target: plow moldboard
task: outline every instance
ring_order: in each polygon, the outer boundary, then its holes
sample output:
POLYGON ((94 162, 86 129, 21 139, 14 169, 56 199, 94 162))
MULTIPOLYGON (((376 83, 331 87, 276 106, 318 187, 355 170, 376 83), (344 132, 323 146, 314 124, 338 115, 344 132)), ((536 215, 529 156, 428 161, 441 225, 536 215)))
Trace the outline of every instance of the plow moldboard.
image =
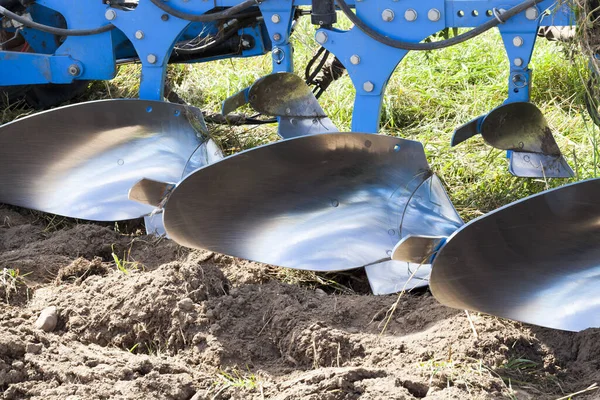
POLYGON ((461 309, 469 309, 546 327, 576 331, 600 326, 600 245, 600 179, 594 179, 551 190, 525 199, 499 209, 466 225, 455 233, 440 250, 434 261, 430 285, 434 296, 445 305, 461 309))
POLYGON ((0 127, 0 202, 75 218, 110 221, 138 218, 151 212, 154 207, 127 200, 128 191, 141 178, 150 178, 161 181, 178 182, 186 171, 193 170, 206 163, 203 152, 194 153, 203 145, 204 139, 196 129, 198 121, 191 123, 189 119, 202 117, 189 114, 194 110, 184 106, 161 102, 137 100, 106 100, 73 105, 34 115, 0 127))
POLYGON ((172 239, 185 246, 210 250, 256 261, 298 269, 329 271, 352 269, 389 258, 393 248, 400 238, 399 228, 406 205, 414 191, 431 175, 421 143, 386 136, 352 133, 307 136, 281 141, 235 155, 193 173, 176 187, 165 206, 164 221, 167 232, 172 239))

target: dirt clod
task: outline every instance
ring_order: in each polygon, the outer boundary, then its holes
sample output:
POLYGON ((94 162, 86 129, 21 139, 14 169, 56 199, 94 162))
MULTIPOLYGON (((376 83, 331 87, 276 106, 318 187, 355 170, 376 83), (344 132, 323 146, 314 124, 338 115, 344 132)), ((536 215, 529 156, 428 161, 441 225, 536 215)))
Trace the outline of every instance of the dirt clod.
MULTIPOLYGON (((91 225, 66 226, 61 230, 49 232, 33 218, 0 208, 0 238, 10 239, 0 243, 0 268, 21 268, 21 285, 30 291, 21 301, 4 303, 0 319, 0 399, 151 399, 180 400, 199 399, 364 400, 387 399, 480 399, 517 398, 554 399, 586 388, 599 380, 600 330, 571 333, 544 329, 477 314, 470 315, 478 333, 475 338, 465 313, 442 306, 427 292, 407 293, 400 297, 345 294, 281 283, 270 267, 208 252, 183 250, 171 242, 150 237, 122 235, 106 227, 91 225), (50 311, 56 318, 54 329, 35 329, 36 318, 50 311), (118 269, 112 257, 113 251, 131 267, 118 269), (393 315, 388 310, 397 302, 393 315)), ((51 324, 46 318, 37 325, 48 328, 51 324)), ((578 397, 593 398, 595 391, 578 397)))

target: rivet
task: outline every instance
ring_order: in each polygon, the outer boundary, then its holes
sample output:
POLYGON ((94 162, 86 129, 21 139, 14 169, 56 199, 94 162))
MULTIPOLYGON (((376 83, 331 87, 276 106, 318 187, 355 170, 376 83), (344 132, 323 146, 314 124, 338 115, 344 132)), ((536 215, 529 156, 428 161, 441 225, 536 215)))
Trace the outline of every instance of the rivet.
POLYGON ((111 9, 110 9, 105 12, 105 18, 110 21, 114 20, 115 19, 117 15, 115 11, 111 9))
POLYGON ((416 20, 417 18, 417 12, 413 9, 407 9, 405 12, 404 16, 407 21, 412 22, 416 20))
POLYGON ((277 41, 281 40, 281 34, 277 33, 276 32, 273 36, 273 38, 276 42, 277 41))
POLYGON ((169 15, 167 14, 162 14, 161 16, 161 20, 164 21, 168 21, 169 19, 169 15))
POLYGON ((350 60, 351 64, 356 65, 360 64, 360 57, 357 55, 352 55, 350 58, 350 60))
POLYGON ((276 24, 278 24, 281 20, 281 18, 279 14, 273 14, 271 17, 271 21, 276 24))
POLYGON ((326 33, 322 31, 318 31, 316 34, 316 40, 319 44, 323 44, 327 42, 328 38, 327 34, 326 33))
POLYGON ((144 38, 144 32, 140 30, 139 30, 135 32, 135 38, 139 40, 140 40, 144 38))
POLYGON ((331 201, 331 205, 334 207, 338 207, 339 205, 339 201, 338 201, 334 199, 334 200, 331 201))
POLYGON ((157 56, 154 54, 148 54, 147 59, 148 63, 153 64, 155 64, 157 61, 157 56))
POLYGON ((524 42, 523 38, 519 36, 515 36, 512 41, 514 46, 517 47, 521 47, 524 43, 524 42))
POLYGON ((78 76, 80 73, 81 72, 79 66, 75 64, 73 64, 68 67, 68 73, 72 76, 78 76))
POLYGON ((386 22, 390 22, 394 20, 395 15, 392 9, 385 9, 382 13, 382 19, 386 22))
POLYGON ((515 58, 513 61, 514 65, 518 67, 521 67, 523 64, 523 60, 520 58, 515 58))
POLYGON ((433 8, 428 11, 428 18, 430 21, 435 22, 439 21, 441 17, 441 12, 437 9, 433 8))
POLYGON ((366 81, 363 85, 363 89, 367 92, 372 92, 374 89, 374 84, 370 81, 366 81))
POLYGON ((525 15, 528 20, 535 20, 539 16, 539 12, 537 8, 533 7, 529 7, 525 12, 525 15))

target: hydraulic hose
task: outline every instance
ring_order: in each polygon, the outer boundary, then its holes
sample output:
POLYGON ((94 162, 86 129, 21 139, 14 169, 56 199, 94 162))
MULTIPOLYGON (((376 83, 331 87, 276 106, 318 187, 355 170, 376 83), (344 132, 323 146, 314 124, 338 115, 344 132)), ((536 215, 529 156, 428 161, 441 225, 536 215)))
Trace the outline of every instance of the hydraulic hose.
POLYGON ((344 0, 335 0, 335 1, 347 18, 359 29, 373 39, 381 43, 398 49, 407 50, 434 50, 449 47, 464 42, 481 34, 533 6, 543 0, 528 0, 515 6, 500 14, 496 12, 494 18, 467 32, 449 39, 435 42, 423 43, 413 43, 396 40, 383 35, 374 30, 364 23, 351 9, 344 0))
POLYGON ((0 14, 7 18, 14 20, 29 28, 52 34, 59 36, 88 36, 103 33, 111 30, 115 28, 115 26, 111 24, 92 29, 66 29, 54 27, 38 23, 21 16, 10 11, 4 7, 0 6, 0 14))
POLYGON ((258 4, 258 0, 247 0, 235 6, 229 8, 223 11, 209 14, 195 15, 179 11, 167 5, 161 0, 150 0, 153 4, 165 12, 181 19, 194 22, 211 22, 219 20, 235 18, 237 14, 249 8, 258 4))

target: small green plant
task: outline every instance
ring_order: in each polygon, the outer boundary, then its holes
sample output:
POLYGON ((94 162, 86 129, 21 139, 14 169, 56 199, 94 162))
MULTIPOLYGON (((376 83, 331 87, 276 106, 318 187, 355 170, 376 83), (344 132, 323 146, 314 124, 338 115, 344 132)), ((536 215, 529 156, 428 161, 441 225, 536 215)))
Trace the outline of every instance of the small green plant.
POLYGON ((215 381, 213 384, 214 395, 212 395, 211 399, 217 398, 222 392, 230 388, 235 388, 250 391, 261 388, 261 382, 259 377, 247 368, 247 373, 241 373, 238 369, 234 369, 230 372, 219 369, 217 372, 217 376, 215 381))
POLYGON ((21 274, 19 269, 3 268, 0 274, 0 289, 4 289, 6 300, 8 302, 12 294, 18 291, 19 286, 25 285, 23 278, 31 273, 21 274))
POLYGON ((123 274, 128 275, 131 270, 138 270, 138 263, 134 261, 130 261, 130 249, 125 252, 121 259, 115 252, 114 243, 111 247, 112 251, 111 255, 112 255, 113 259, 118 270, 123 274))

